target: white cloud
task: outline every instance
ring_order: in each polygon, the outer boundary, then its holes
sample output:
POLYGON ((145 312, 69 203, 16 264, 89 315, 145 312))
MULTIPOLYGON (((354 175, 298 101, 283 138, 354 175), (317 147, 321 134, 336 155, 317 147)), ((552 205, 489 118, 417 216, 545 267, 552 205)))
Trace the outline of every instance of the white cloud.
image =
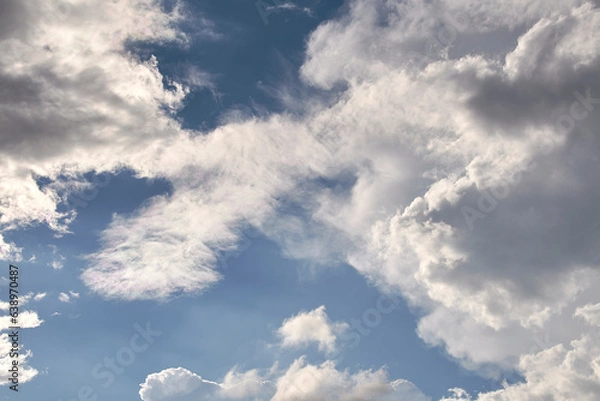
POLYGON ((258 397, 266 396, 271 390, 271 383, 263 378, 257 369, 250 370, 245 372, 239 372, 234 368, 228 372, 224 378, 220 389, 217 393, 219 398, 234 400, 244 400, 251 397, 254 399, 259 399, 258 397))
MULTIPOLYGON (((32 298, 35 301, 39 301, 45 297, 46 293, 39 293, 34 295, 34 294, 35 293, 32 292, 22 295, 18 298, 19 306, 21 307, 28 303, 32 298)), ((0 301, 0 310, 7 311, 8 311, 10 307, 10 303, 8 302, 0 301)))
MULTIPOLYGON (((443 399, 447 401, 461 400, 498 401, 529 400, 534 401, 550 400, 563 401, 575 400, 590 401, 596 400, 600 390, 600 341, 599 322, 589 321, 595 327, 590 333, 585 334, 566 345, 560 344, 536 353, 522 356, 517 369, 524 375, 525 382, 505 386, 503 389, 486 393, 480 393, 476 397, 472 397, 463 390, 457 389, 455 396, 443 399)), ((576 312, 574 316, 585 316, 587 311, 596 312, 597 305, 588 305, 576 312)))
POLYGON ((22 260, 22 249, 15 244, 11 242, 6 244, 4 237, 0 232, 0 260, 3 260, 13 262, 18 262, 22 260))
MULTIPOLYGON (((8 381, 9 375, 8 371, 13 365, 13 359, 10 355, 13 351, 13 342, 9 336, 10 333, 2 333, 0 336, 0 386, 7 386, 13 384, 8 381)), ((40 372, 29 365, 29 361, 33 353, 29 350, 24 350, 20 344, 19 349, 18 363, 19 369, 19 384, 25 383, 31 381, 40 372)))
POLYGON ((388 401, 429 401, 430 399, 424 395, 410 383, 406 381, 401 381, 390 382, 384 370, 372 371, 361 371, 355 374, 351 374, 346 371, 338 371, 332 361, 327 361, 318 366, 307 364, 305 360, 302 358, 295 361, 289 368, 277 381, 277 390, 271 400, 275 401, 328 400, 351 401, 388 401))
POLYGON ((10 376, 9 369, 12 369, 15 353, 18 352, 17 360, 18 362, 18 378, 19 384, 25 383, 33 379, 40 372, 29 365, 29 360, 33 354, 31 350, 24 350, 22 339, 23 331, 10 329, 10 327, 17 326, 23 329, 29 329, 38 327, 44 322, 35 311, 30 311, 24 310, 19 313, 15 324, 11 315, 0 316, 0 331, 8 331, 0 334, 0 386, 6 386, 14 384, 7 380, 10 376), (16 332, 16 337, 9 337, 14 335, 16 332))
POLYGON ((311 400, 334 401, 431 401, 425 396, 411 383, 404 380, 390 381, 385 370, 371 371, 360 371, 354 374, 337 370, 332 361, 327 361, 320 365, 307 364, 304 358, 299 358, 284 373, 272 369, 263 376, 256 370, 240 373, 233 370, 227 374, 222 384, 205 380, 198 375, 182 368, 173 368, 149 375, 141 386, 140 395, 142 401, 153 401, 232 400, 255 400, 290 401, 311 400))
POLYGON ((5 231, 33 224, 45 223, 58 232, 64 233, 74 214, 57 212, 56 204, 67 195, 59 190, 70 187, 64 180, 74 183, 81 182, 81 173, 92 170, 115 171, 120 163, 106 152, 116 146, 125 149, 137 143, 142 146, 167 130, 168 119, 159 107, 174 108, 186 93, 180 85, 173 91, 164 90, 154 59, 137 62, 124 49, 125 41, 183 41, 174 24, 181 18, 179 6, 172 14, 165 14, 156 0, 119 0, 106 5, 84 0, 73 3, 55 0, 33 2, 8 8, 6 17, 19 22, 0 36, 0 48, 5 56, 0 64, 0 80, 6 89, 0 112, 5 124, 0 134, 0 142, 4 154, 1 185, 0 223, 5 231), (41 189, 33 178, 41 175, 57 179, 60 174, 63 178, 41 189), (152 123, 146 124, 148 118, 155 118, 152 123), (88 157, 99 156, 93 162, 88 157))
POLYGON ((48 294, 45 292, 43 293, 39 293, 34 296, 34 300, 37 301, 39 301, 43 299, 48 294))
POLYGON ((331 322, 326 313, 324 305, 308 312, 301 312, 296 315, 285 320, 278 330, 278 335, 282 338, 282 347, 303 347, 313 343, 317 344, 320 351, 330 353, 336 351, 336 343, 337 337, 350 327, 347 323, 339 322, 331 322))
POLYGON ((172 195, 155 197, 135 214, 126 218, 118 216, 102 234, 103 248, 89 257, 90 268, 81 276, 88 286, 106 296, 130 299, 149 298, 165 298, 178 291, 192 293, 201 291, 219 280, 217 257, 219 253, 234 248, 239 240, 239 232, 249 224, 259 226, 274 212, 277 194, 284 194, 293 188, 295 180, 317 173, 327 161, 324 146, 294 123, 278 117, 265 122, 253 121, 218 129, 210 135, 193 138, 181 138, 175 141, 154 160, 156 167, 164 165, 175 189, 172 195))
POLYGON ((600 327, 600 303, 596 304, 588 304, 577 308, 574 314, 575 317, 583 318, 587 323, 591 325, 596 327, 600 327))
POLYGON ((182 400, 180 401, 203 399, 213 393, 220 387, 219 384, 205 380, 186 369, 180 367, 167 369, 160 372, 151 374, 146 378, 145 382, 141 384, 139 394, 142 401, 169 401, 182 400))
POLYGON ((4 316, 0 316, 0 330, 8 330, 12 326, 17 326, 23 328, 34 328, 40 326, 45 320, 40 319, 37 312, 31 311, 20 311, 17 320, 17 324, 14 324, 10 315, 4 316))
POLYGON ((64 302, 66 303, 70 302, 71 298, 69 295, 63 292, 61 292, 58 297, 58 298, 60 302, 64 302))
POLYGON ((79 298, 80 294, 72 291, 68 291, 70 292, 68 294, 63 292, 59 293, 58 298, 59 301, 61 302, 68 303, 75 299, 79 298))

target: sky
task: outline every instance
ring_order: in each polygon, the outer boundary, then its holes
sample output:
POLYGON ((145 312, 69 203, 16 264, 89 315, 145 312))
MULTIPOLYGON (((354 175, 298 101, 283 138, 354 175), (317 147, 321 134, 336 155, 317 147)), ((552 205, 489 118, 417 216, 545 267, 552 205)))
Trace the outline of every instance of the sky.
POLYGON ((600 399, 600 137, 600 2, 596 0, 108 0, 3 0, 0 6, 0 267, 0 400, 105 401, 592 401, 600 399), (18 291, 17 340, 11 319, 11 288, 18 291))

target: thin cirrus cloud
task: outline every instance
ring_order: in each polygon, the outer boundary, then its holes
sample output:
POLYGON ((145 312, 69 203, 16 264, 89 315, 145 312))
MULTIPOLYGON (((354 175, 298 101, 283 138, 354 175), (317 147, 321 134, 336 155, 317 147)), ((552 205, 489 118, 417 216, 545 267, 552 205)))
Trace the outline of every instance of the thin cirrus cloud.
MULTIPOLYGON (((322 24, 309 36, 301 76, 306 84, 329 90, 344 82, 344 94, 333 104, 315 106, 301 116, 282 114, 225 124, 203 135, 183 129, 172 115, 191 88, 175 82, 165 90, 155 57, 142 61, 123 52, 126 40, 186 43, 176 25, 185 15, 184 7, 167 14, 154 1, 119 1, 101 7, 88 0, 66 8, 62 2, 6 3, 3 7, 23 24, 6 24, 0 32, 0 81, 7 90, 0 95, 0 150, 0 225, 2 233, 42 223, 65 235, 75 212, 57 212, 57 207, 86 172, 130 169, 140 178, 166 178, 173 186, 172 194, 153 198, 130 216, 116 216, 101 234, 102 247, 88 256, 82 279, 90 289, 109 299, 167 299, 175 293, 200 293, 221 279, 217 261, 220 251, 235 247, 248 224, 280 243, 287 255, 314 254, 317 262, 337 257, 388 291, 399 292, 420 311, 418 333, 426 343, 441 346, 468 369, 490 368, 490 376, 502 369, 517 369, 527 381, 478 397, 482 400, 535 398, 550 393, 557 399, 590 399, 599 379, 593 356, 598 354, 592 310, 598 303, 598 219, 598 127, 600 53, 597 29, 600 17, 596 2, 580 0, 558 1, 441 1, 424 8, 419 1, 350 1, 343 14, 322 24), (300 218, 283 213, 278 200, 298 194, 311 187, 303 224, 276 224, 300 218), (342 194, 310 183, 322 178, 333 180, 352 175, 350 188, 342 194), (556 334, 553 345, 531 352, 533 333, 550 329, 556 334), (498 55, 478 51, 495 37, 514 37, 498 55), (316 242, 333 240, 331 249, 300 253, 304 237, 316 242), (40 189, 34 179, 48 176, 52 183, 40 189), (586 324, 570 324, 584 313, 586 324)), ((326 364, 310 368, 353 388, 359 380, 326 364)), ((19 246, 0 239, 3 254, 18 254, 19 246)), ((307 367, 298 361, 295 374, 307 367)), ((380 380, 373 372, 368 380, 380 380)))

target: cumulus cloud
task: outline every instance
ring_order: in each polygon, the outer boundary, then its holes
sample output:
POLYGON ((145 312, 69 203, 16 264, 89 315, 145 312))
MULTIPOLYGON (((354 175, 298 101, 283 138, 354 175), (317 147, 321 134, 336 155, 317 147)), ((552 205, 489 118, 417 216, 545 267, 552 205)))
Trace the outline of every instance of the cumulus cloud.
POLYGON ((220 387, 220 385, 211 381, 207 381, 186 369, 179 367, 164 370, 160 372, 151 374, 146 378, 145 382, 140 385, 140 397, 143 401, 192 400, 201 398, 204 399, 220 387))
POLYGON ((453 389, 453 395, 441 401, 473 400, 482 401, 543 400, 551 399, 556 401, 579 400, 595 400, 600 392, 600 329, 600 322, 586 318, 595 313, 598 308, 598 304, 586 306, 577 310, 574 316, 583 316, 594 329, 578 338, 573 340, 567 345, 560 344, 537 353, 522 355, 518 367, 524 378, 523 382, 511 385, 507 385, 502 389, 472 396, 462 389, 453 389))
POLYGON ((135 132, 143 137, 145 115, 150 116, 158 104, 173 105, 179 101, 182 91, 180 87, 174 92, 164 91, 152 60, 137 61, 124 50, 125 40, 178 40, 179 36, 171 25, 178 16, 162 13, 154 0, 122 0, 101 5, 90 1, 69 2, 55 0, 48 2, 31 2, 24 5, 7 7, 7 17, 19 24, 10 24, 0 39, 0 47, 5 56, 0 64, 0 79, 3 88, 0 113, 5 124, 0 134, 0 142, 3 154, 1 215, 0 223, 5 231, 32 224, 44 223, 56 231, 64 232, 74 213, 58 212, 56 207, 62 196, 53 186, 40 188, 34 179, 45 176, 55 180, 58 176, 71 177, 75 183, 82 172, 93 170, 115 170, 117 160, 97 159, 100 165, 77 158, 66 163, 65 158, 78 150, 91 156, 97 150, 115 145, 122 132, 136 123, 142 128, 135 132))
POLYGON ((271 401, 297 401, 310 399, 327 401, 332 400, 348 401, 353 400, 359 401, 368 400, 429 401, 430 399, 424 395, 409 382, 401 380, 390 382, 384 370, 372 371, 361 371, 355 374, 337 370, 333 361, 327 361, 318 366, 307 364, 304 358, 300 358, 293 363, 285 373, 277 381, 277 390, 271 401))
MULTIPOLYGON (((390 137, 414 147, 412 157, 398 153, 397 159, 414 160, 402 170, 404 177, 383 175, 390 171, 380 150, 369 158, 372 168, 359 176, 354 191, 348 199, 322 198, 321 216, 352 235, 360 231, 368 233, 349 254, 350 263, 385 286, 399 288, 416 305, 437 305, 420 321, 419 332, 428 342, 445 345, 453 356, 476 363, 516 361, 533 327, 541 327, 568 307, 582 291, 594 285, 598 276, 593 252, 598 240, 598 232, 587 228, 594 225, 576 215, 595 216, 591 200, 596 197, 597 185, 580 186, 582 168, 594 168, 588 159, 578 157, 585 147, 596 149, 596 139, 582 132, 598 121, 591 102, 580 101, 587 94, 600 93, 590 77, 597 73, 598 58, 583 38, 597 24, 598 10, 589 3, 559 16, 548 17, 533 25, 506 57, 505 65, 476 55, 433 62, 415 78, 401 72, 360 70, 356 75, 374 78, 375 82, 357 83, 352 88, 354 96, 344 104, 350 114, 359 108, 385 122, 366 121, 364 125, 376 128, 368 137, 374 143, 379 133, 392 147, 390 137), (561 116, 569 116, 570 109, 587 116, 577 121, 578 127, 567 133, 555 124, 561 116), (490 345, 508 333, 518 333, 519 340, 497 352, 490 345), (527 58, 528 48, 538 48, 543 45, 553 49, 544 53, 546 58, 527 58), (425 193, 415 192, 419 174, 431 180, 425 193), (419 140, 390 132, 405 123, 405 133, 419 133, 419 140), (392 114, 390 105, 403 99, 412 99, 392 114), (387 189, 398 192, 398 196, 376 197, 387 189), (577 196, 583 209, 573 210, 571 201, 577 196), (464 210, 478 212, 474 221, 465 216, 464 210), (369 93, 381 94, 379 101, 369 97, 369 93), (384 209, 380 216, 373 216, 371 211, 384 209), (389 207, 385 204, 391 197, 397 201, 389 207), (472 347, 480 340, 489 346, 472 347), (576 233, 588 233, 575 241, 576 233), (346 216, 358 223, 353 227, 346 216), (579 59, 577 65, 565 61, 579 59), (394 86, 394 94, 384 87, 394 86)), ((361 144, 362 155, 370 146, 361 144)), ((354 33, 352 24, 344 30, 354 33)), ((378 31, 375 22, 369 28, 378 31)))
POLYGON ((337 370, 333 361, 327 361, 320 365, 309 365, 304 358, 299 358, 284 372, 272 369, 263 376, 256 369, 242 373, 231 370, 221 384, 206 380, 184 368, 173 368, 149 375, 141 386, 140 395, 142 401, 197 400, 253 400, 292 401, 297 400, 352 401, 430 401, 411 383, 404 380, 390 381, 385 370, 371 371, 360 371, 354 374, 337 370))
POLYGON ((34 328, 40 326, 45 320, 40 319, 36 311, 21 311, 18 316, 17 325, 12 322, 12 316, 0 316, 0 330, 8 330, 12 326, 18 326, 22 328, 34 328))
POLYGON ((354 165, 354 186, 347 192, 321 192, 315 217, 354 241, 347 254, 347 261, 385 289, 397 289, 425 312, 419 323, 418 334, 428 343, 442 346, 468 368, 477 369, 490 364, 511 369, 529 352, 536 332, 550 330, 564 347, 588 330, 572 325, 569 313, 584 299, 598 300, 589 292, 598 286, 598 218, 593 199, 598 196, 597 134, 599 53, 586 37, 596 33, 600 14, 595 4, 583 1, 527 4, 517 1, 497 7, 478 2, 438 2, 436 7, 419 8, 416 2, 388 2, 384 5, 355 0, 346 16, 323 24, 311 35, 302 74, 306 81, 328 89, 341 80, 349 86, 345 100, 326 112, 332 132, 354 124, 341 145, 340 164, 354 165), (481 49, 492 34, 501 37, 507 32, 515 33, 515 42, 501 58, 459 53, 460 41, 480 40, 481 49), (439 51, 414 61, 414 54, 428 48, 432 35, 439 51))
POLYGON ((316 309, 308 312, 301 312, 296 315, 286 319, 278 330, 278 335, 282 338, 282 347, 300 347, 309 345, 313 343, 317 344, 320 351, 329 353, 336 351, 336 340, 339 335, 349 328, 348 323, 338 322, 331 322, 325 311, 325 306, 321 306, 316 309))

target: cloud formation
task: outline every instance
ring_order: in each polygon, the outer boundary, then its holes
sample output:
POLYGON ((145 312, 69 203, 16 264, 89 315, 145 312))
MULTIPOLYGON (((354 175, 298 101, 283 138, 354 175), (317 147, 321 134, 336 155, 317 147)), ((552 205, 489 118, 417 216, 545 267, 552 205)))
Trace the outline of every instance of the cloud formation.
MULTIPOLYGON (((421 1, 350 1, 344 14, 319 26, 309 37, 301 75, 306 83, 323 89, 344 88, 336 103, 325 105, 318 102, 302 116, 282 114, 227 123, 207 133, 184 130, 173 116, 191 88, 176 81, 165 87, 156 58, 142 60, 128 52, 127 43, 137 41, 185 43, 176 26, 184 8, 166 14, 154 0, 123 0, 100 6, 91 1, 22 3, 11 1, 2 5, 11 21, 0 28, 0 118, 6 122, 0 130, 0 234, 41 223, 64 235, 76 212, 58 212, 72 190, 81 186, 83 173, 132 170, 138 178, 164 178, 172 184, 173 193, 152 198, 131 215, 115 217, 101 235, 102 247, 88 257, 82 279, 90 289, 110 299, 167 299, 175 294, 201 292, 219 280, 218 255, 237 246, 242 230, 251 225, 279 243, 288 256, 310 255, 315 262, 332 259, 348 263, 383 289, 400 293, 420 311, 418 333, 425 342, 442 347, 467 368, 519 369, 527 381, 481 399, 540 399, 546 394, 575 394, 586 400, 595 388, 598 349, 590 336, 595 326, 571 325, 574 312, 595 324, 592 306, 600 301, 594 290, 599 284, 598 176, 600 83, 599 12, 596 2, 579 0, 483 2, 472 0, 437 1, 424 8, 421 1), (530 354, 532 336, 540 330, 554 330, 557 343, 530 354), (299 216, 283 206, 291 199, 302 205, 299 216), (38 177, 46 177, 50 184, 39 185, 38 177)), ((315 380, 315 395, 337 382, 360 390, 362 381, 327 364, 314 366, 296 362, 292 378, 310 371, 325 379, 315 380)), ((289 344, 316 342, 327 351, 331 342, 326 328, 316 336, 307 336, 304 325, 325 323, 315 310, 284 331, 289 344)), ((19 246, 0 238, 2 258, 18 258, 19 246)), ((364 374, 366 382, 389 386, 377 373, 364 374)), ((177 371, 202 387, 220 387, 177 371)), ((279 382, 274 398, 288 390, 279 382)))
POLYGON ((303 400, 336 401, 430 401, 411 383, 404 380, 389 381, 385 370, 371 371, 360 371, 354 374, 337 370, 333 361, 327 361, 319 365, 308 364, 304 358, 298 358, 284 373, 272 369, 263 376, 256 370, 241 373, 233 370, 228 373, 221 384, 206 380, 184 368, 173 368, 149 375, 141 386, 140 395, 141 401, 208 400, 244 400, 299 401, 303 400))
POLYGON ((331 322, 328 317, 325 310, 325 306, 321 306, 316 309, 308 312, 301 312, 285 320, 277 332, 281 338, 283 347, 300 347, 309 345, 313 343, 317 344, 319 350, 328 353, 336 351, 336 341, 339 335, 349 328, 348 323, 338 322, 331 322))

